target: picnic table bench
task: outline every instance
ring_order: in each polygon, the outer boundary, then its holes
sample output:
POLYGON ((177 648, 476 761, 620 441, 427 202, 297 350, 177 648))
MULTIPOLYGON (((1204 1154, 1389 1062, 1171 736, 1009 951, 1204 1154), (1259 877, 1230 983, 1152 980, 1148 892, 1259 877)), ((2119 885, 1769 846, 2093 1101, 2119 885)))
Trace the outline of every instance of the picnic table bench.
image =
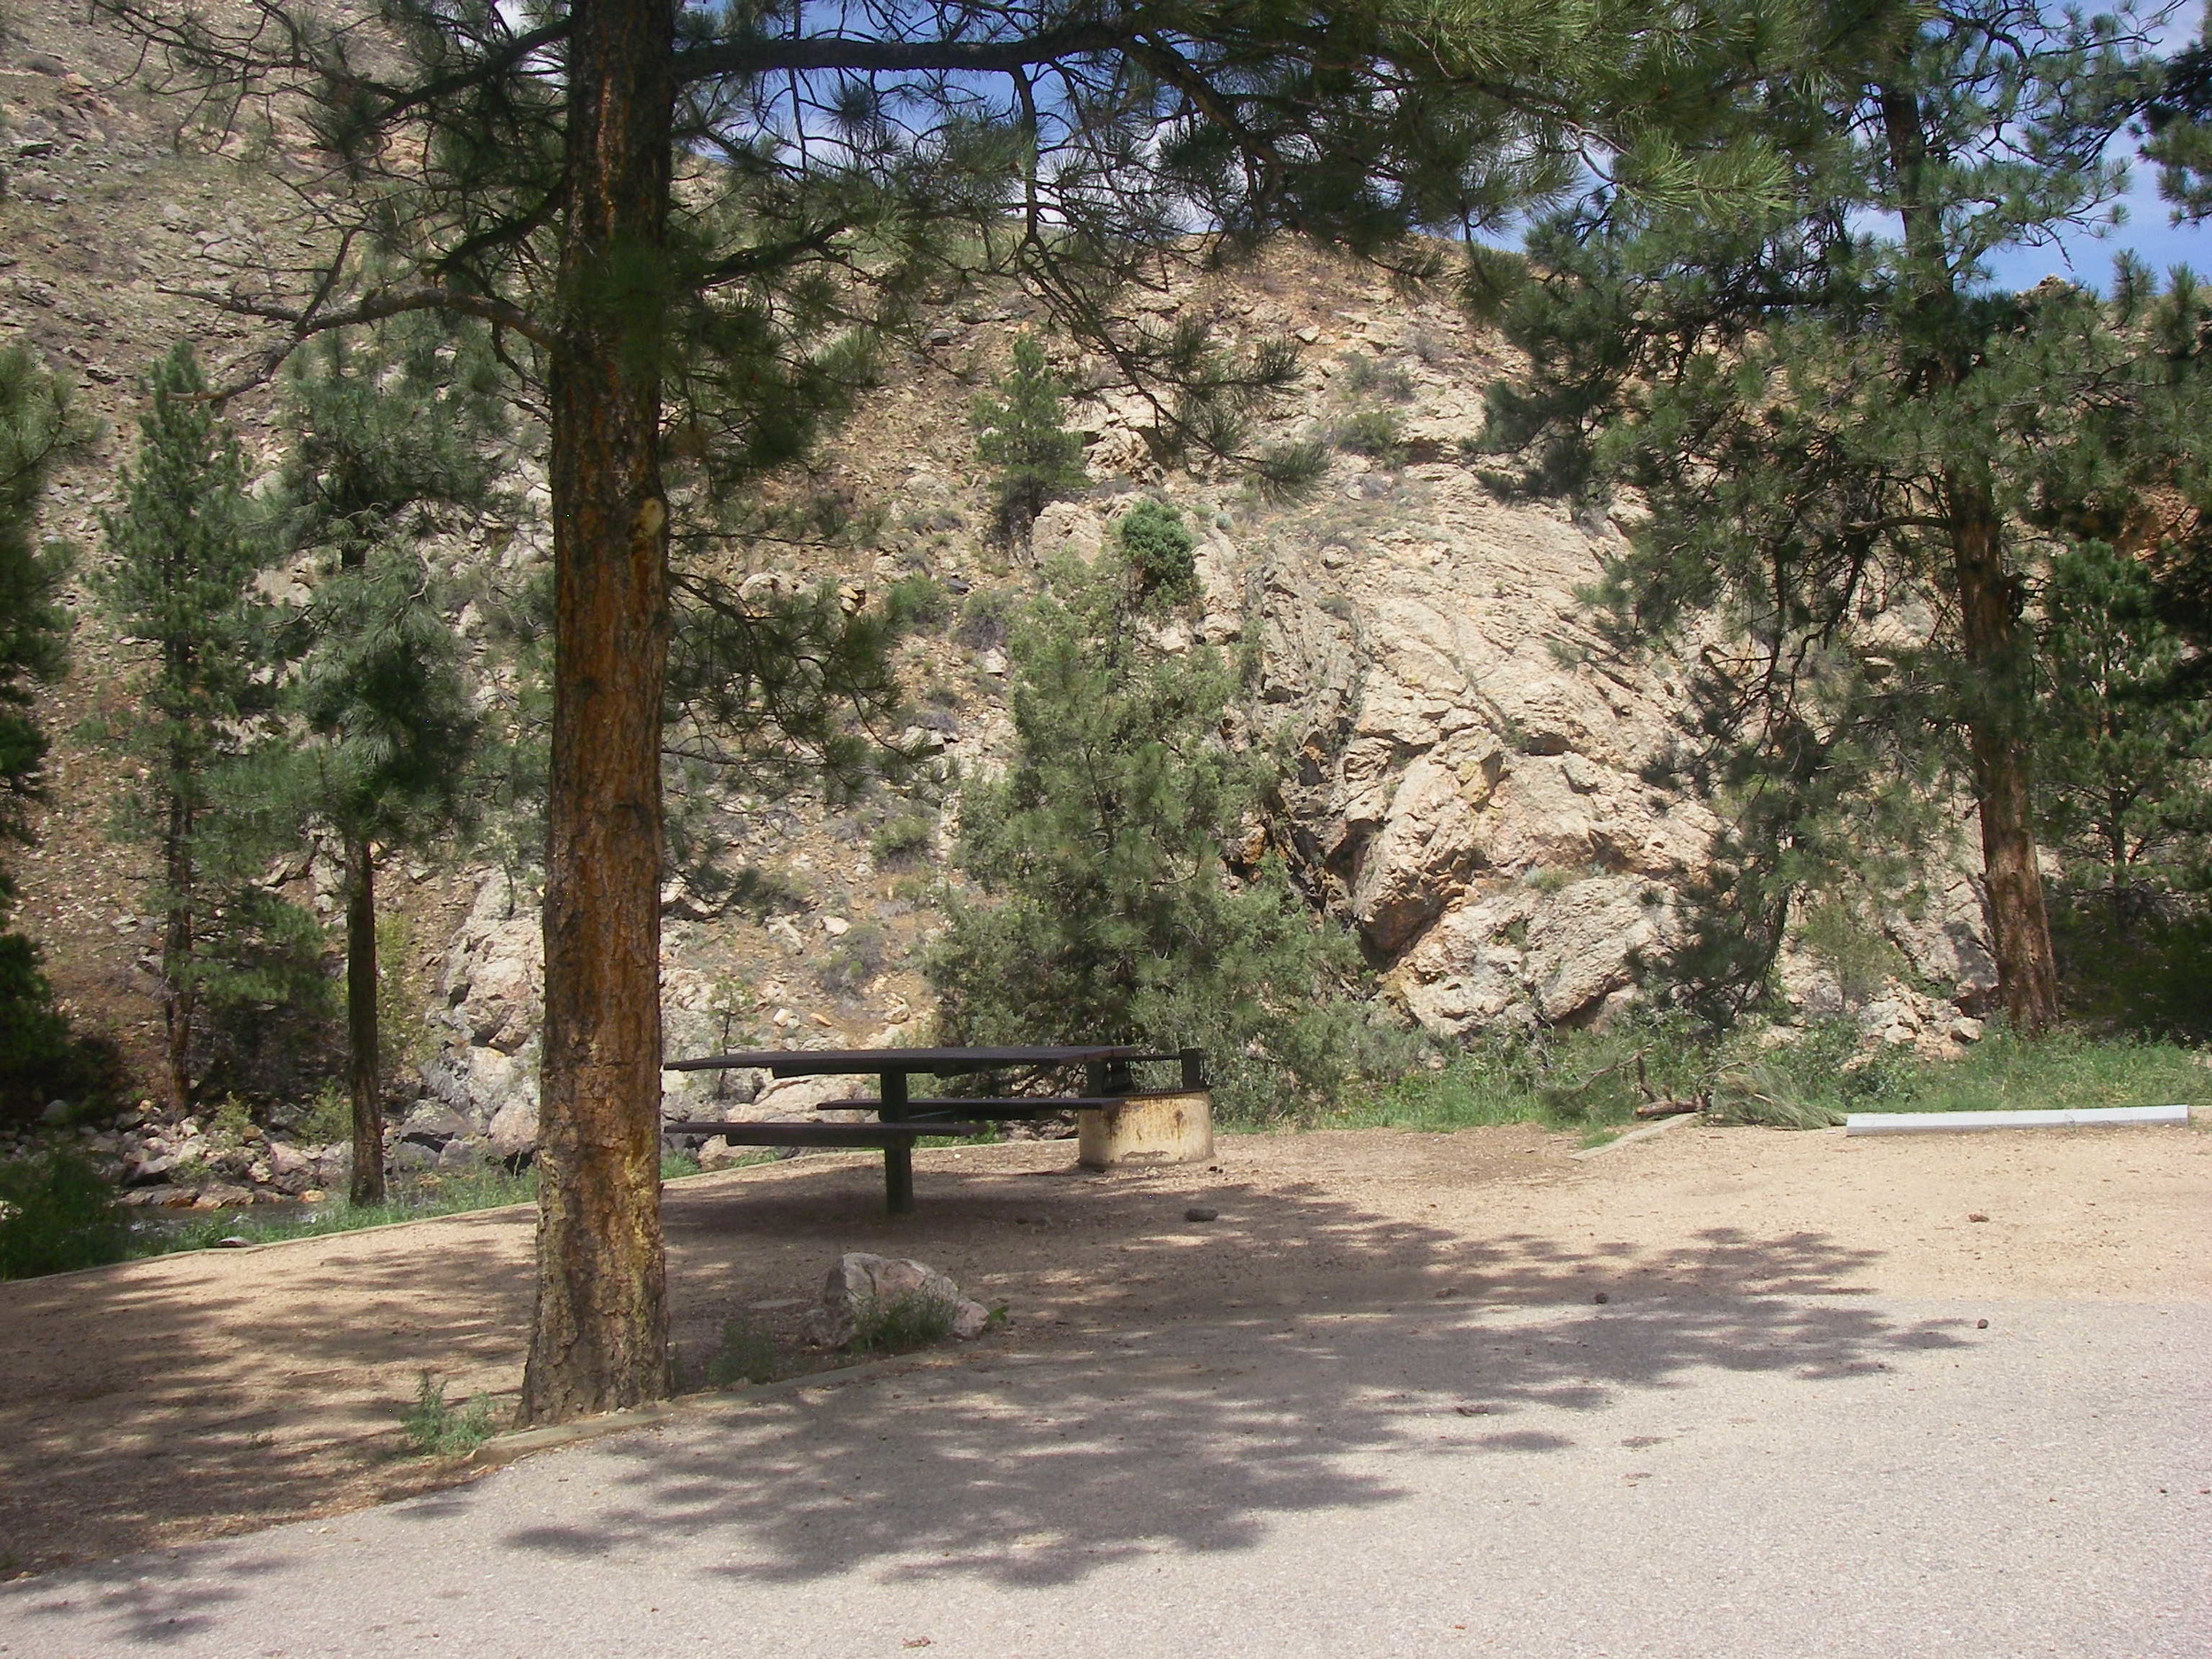
POLYGON ((912 1148, 919 1136, 978 1138, 995 1133, 997 1124, 1063 1112, 1122 1108, 1156 1094, 1204 1089, 1203 1052, 1194 1048, 1160 1055, 1133 1045, 1100 1045, 742 1051, 667 1063, 666 1071, 764 1069, 775 1077, 873 1075, 879 1081, 879 1095, 823 1102, 816 1110, 874 1111, 874 1123, 741 1122, 672 1121, 664 1125, 667 1133, 725 1138, 730 1144, 775 1147, 880 1148, 884 1154, 887 1207, 895 1215, 913 1210, 912 1148), (1076 1069, 1086 1072, 1082 1094, 914 1097, 908 1086, 914 1076, 962 1077, 1018 1069, 1076 1069), (1164 1061, 1180 1065, 1180 1090, 1149 1092, 1136 1088, 1132 1066, 1164 1061))

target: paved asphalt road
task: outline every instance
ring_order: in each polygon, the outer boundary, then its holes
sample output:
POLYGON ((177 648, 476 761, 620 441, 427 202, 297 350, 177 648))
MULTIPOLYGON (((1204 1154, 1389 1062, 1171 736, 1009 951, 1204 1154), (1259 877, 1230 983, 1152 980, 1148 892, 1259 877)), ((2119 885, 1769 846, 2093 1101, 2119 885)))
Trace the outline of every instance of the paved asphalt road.
POLYGON ((0 1655, 283 1656, 877 1655, 1333 1655, 1892 1656, 1897 1659, 2212 1655, 2212 1308, 2093 1304, 1932 1304, 1835 1295, 1538 1307, 1439 1303, 1105 1337, 1089 1350, 896 1371, 698 1411, 666 1426, 536 1457, 463 1488, 378 1510, 43 1578, 0 1591, 0 1655))

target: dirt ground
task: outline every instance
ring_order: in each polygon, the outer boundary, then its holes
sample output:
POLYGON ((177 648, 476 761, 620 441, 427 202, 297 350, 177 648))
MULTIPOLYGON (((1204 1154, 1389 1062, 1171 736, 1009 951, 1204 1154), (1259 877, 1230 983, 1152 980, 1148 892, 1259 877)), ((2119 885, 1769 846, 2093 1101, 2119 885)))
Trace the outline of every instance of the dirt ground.
MULTIPOLYGON (((1450 1294, 1496 1302, 1812 1294, 2175 1302, 2212 1301, 2212 1136, 2186 1129, 1876 1138, 1688 1126, 1582 1161, 1571 1139, 1523 1126, 1437 1134, 1381 1130, 1223 1138, 1214 1167, 1094 1175, 1071 1169, 1071 1142, 1029 1142, 919 1154, 917 1215, 887 1218, 874 1156, 812 1157, 679 1182, 667 1190, 672 1304, 681 1365, 696 1379, 733 1316, 771 1330, 801 1365, 796 1321, 839 1251, 862 1249, 923 1258, 1009 1313, 1008 1324, 964 1353, 1049 1352, 1166 1324, 1348 1311, 1450 1294), (1219 1209, 1209 1225, 1184 1218, 1197 1202, 1219 1209)), ((426 1368, 457 1399, 482 1391, 511 1401, 518 1385, 528 1317, 533 1210, 520 1208, 244 1250, 180 1256, 0 1286, 0 1577, 343 1509, 466 1477, 402 1455, 395 1424, 426 1368)))

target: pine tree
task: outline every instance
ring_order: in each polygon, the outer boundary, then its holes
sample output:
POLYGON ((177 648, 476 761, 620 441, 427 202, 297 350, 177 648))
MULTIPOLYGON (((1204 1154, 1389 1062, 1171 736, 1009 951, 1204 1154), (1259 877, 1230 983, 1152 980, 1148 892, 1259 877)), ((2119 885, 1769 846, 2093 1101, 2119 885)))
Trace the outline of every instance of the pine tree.
MULTIPOLYGON (((658 1221, 660 750, 671 526, 700 500, 726 500, 797 457, 933 316, 983 280, 1019 280, 1047 298, 1056 326, 1144 387, 1170 442, 1216 442, 1230 434, 1220 412, 1289 372, 1283 350, 1223 351, 1201 316, 1159 326, 1125 297, 1180 263, 1235 255, 1284 225, 1422 274, 1439 264, 1409 230, 1493 223, 1516 203, 1568 182, 1586 133, 1654 164, 1642 105, 1674 114, 1708 19, 1674 9, 1404 8, 1360 4, 1310 10, 933 4, 865 24, 793 5, 715 12, 644 0, 526 9, 388 4, 341 27, 273 3, 243 25, 157 0, 102 0, 159 50, 224 127, 263 100, 303 96, 349 193, 326 196, 342 264, 302 285, 235 291, 231 304, 277 326, 271 361, 310 334, 427 309, 487 321, 543 388, 555 536, 554 712, 549 782, 539 1295, 521 1416, 541 1421, 635 1403, 668 1389, 664 1246, 658 1221), (1614 119, 1580 109, 1569 73, 1592 76, 1614 119)), ((1723 35, 1766 28, 1772 9, 1753 5, 1723 35)))
POLYGON ((2041 643, 2050 675, 2039 726, 2042 822, 2051 842, 2075 868, 2094 872, 2092 879, 2069 883, 2101 896, 2114 938, 2126 937, 2136 917, 2162 894, 2188 884, 2212 826, 2212 703, 2172 695, 2173 676, 2190 655, 2184 641, 2157 618, 2155 585, 2141 561, 2089 541, 2055 558, 2040 595, 2041 643))
POLYGON ((378 1002, 376 875, 380 858, 396 849, 429 849, 459 831, 473 808, 472 766, 481 724, 463 679, 458 646, 418 543, 440 526, 435 509, 480 510, 491 501, 502 421, 492 369, 479 340, 403 319, 372 351, 351 349, 334 334, 320 343, 290 382, 289 426, 295 434, 280 483, 281 545, 332 557, 337 569, 317 586, 293 643, 297 669, 283 696, 286 741, 264 749, 256 780, 264 812, 334 831, 344 863, 348 1084, 354 1126, 350 1201, 364 1206, 384 1202, 382 1089, 378 1002))
POLYGON ((204 989, 215 964, 208 949, 225 895, 207 880, 221 833, 215 805, 216 774, 236 753, 236 723, 268 707, 269 684, 254 672, 266 658, 265 612, 248 593, 264 551, 249 521, 245 463, 235 436, 214 412, 196 357, 188 343, 180 343, 154 371, 136 461, 123 471, 121 509, 102 516, 107 563, 96 587, 117 631, 149 652, 142 710, 111 739, 145 770, 145 790, 132 808, 127 826, 155 847, 160 864, 156 904, 163 915, 162 970, 167 1094, 173 1108, 184 1110, 195 1093, 204 989))
MULTIPOLYGON (((0 352, 0 847, 30 841, 27 810, 40 798, 48 741, 33 711, 36 686, 57 678, 65 667, 69 627, 57 594, 66 570, 65 549, 39 545, 37 533, 43 491, 54 465, 92 436, 92 426, 73 411, 63 386, 19 346, 0 352)), ((32 941, 5 928, 19 892, 8 864, 0 861, 0 1124, 27 1115, 83 1082, 84 1058, 54 1004, 32 941)))
MULTIPOLYGON (((1597 493, 1624 484, 1651 510, 1613 573, 1612 600, 1624 634, 1679 638, 1698 617, 1717 611, 1731 640, 1701 653, 1703 739, 1766 757, 1732 765, 1801 793, 1836 752, 1861 753, 1893 780, 1941 759, 1972 794, 1980 823, 1985 909, 2002 1003, 2016 1030, 2039 1033, 2058 1016, 2057 986, 2034 836, 2035 641, 2024 603, 2050 541, 2031 523, 2056 453, 2085 446, 2124 354, 2092 296, 2059 285, 2017 296, 1992 291, 1984 263, 1994 252, 2107 218, 2123 174, 2104 155, 2144 72, 2144 35, 2125 14, 2088 18, 2018 0, 1836 14, 1818 65, 1771 62, 1714 96, 1715 117, 1767 133, 1793 157, 1790 199, 1776 211, 1717 219, 1610 194, 1549 224, 1529 248, 1540 277, 1510 303, 1509 329, 1536 359, 1532 388, 1494 401, 1493 442, 1520 453, 1536 488, 1597 493)), ((1737 913, 1742 974, 1771 961, 1795 883, 1780 879, 1737 913)), ((1772 874, 1811 819, 1758 798, 1768 828, 1750 856, 1772 874)))
POLYGON ((1224 1114, 1253 1122, 1328 1097, 1358 1061, 1363 1022, 1347 996, 1361 970, 1349 934, 1325 922, 1293 888, 1279 856, 1243 852, 1276 773, 1267 755, 1225 743, 1221 728, 1240 690, 1240 665, 1206 646, 1167 649, 1161 629, 1178 614, 1125 545, 1156 541, 1177 517, 1152 503, 1123 518, 1139 527, 1089 567, 1065 561, 1010 639, 1017 753, 1003 776, 971 780, 962 798, 959 862, 973 889, 950 904, 946 934, 927 962, 941 1041, 1003 1045, 1052 1033, 1057 1040, 1205 1047, 1224 1114))
POLYGON ((979 459, 997 471, 992 486, 996 503, 995 530, 1002 539, 1011 542, 1025 535, 1044 506, 1080 488, 1085 481, 1082 434, 1062 428, 1064 388, 1048 364, 1042 344, 1033 333, 1025 333, 1014 340, 1010 369, 996 384, 995 394, 978 400, 973 415, 979 459))

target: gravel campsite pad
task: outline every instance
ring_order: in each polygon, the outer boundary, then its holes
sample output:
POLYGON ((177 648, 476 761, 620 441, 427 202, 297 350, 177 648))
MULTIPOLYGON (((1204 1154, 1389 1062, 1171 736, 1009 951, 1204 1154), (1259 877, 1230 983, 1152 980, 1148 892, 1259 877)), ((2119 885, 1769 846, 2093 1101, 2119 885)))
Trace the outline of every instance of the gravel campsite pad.
MULTIPOLYGON (((1102 1176, 1075 1172, 1069 1142, 1023 1142, 920 1154, 918 1214, 894 1221, 882 1214, 880 1171, 873 1157, 815 1156, 674 1183, 668 1191, 672 1299, 680 1355, 697 1379, 733 1317, 771 1338, 793 1368, 836 1363, 798 1347, 798 1321, 841 1250, 918 1256, 1010 1316, 1002 1329, 925 1363, 1073 1349, 1123 1330, 1235 1321, 1254 1310, 1349 1311, 1459 1296, 1503 1305, 1787 1294, 2177 1303, 2212 1301, 2212 1137, 2193 1130, 2094 1131, 1882 1141, 1691 1125, 1596 1159, 1574 1160, 1575 1140, 1529 1127, 1222 1137, 1217 1165, 1102 1176)), ((520 1208, 257 1248, 173 1256, 0 1286, 0 1571, 15 1574, 360 1506, 471 1475, 404 1455, 396 1424, 427 1368, 457 1400, 488 1392, 506 1409, 518 1384, 529 1313, 534 1210, 520 1208)))

